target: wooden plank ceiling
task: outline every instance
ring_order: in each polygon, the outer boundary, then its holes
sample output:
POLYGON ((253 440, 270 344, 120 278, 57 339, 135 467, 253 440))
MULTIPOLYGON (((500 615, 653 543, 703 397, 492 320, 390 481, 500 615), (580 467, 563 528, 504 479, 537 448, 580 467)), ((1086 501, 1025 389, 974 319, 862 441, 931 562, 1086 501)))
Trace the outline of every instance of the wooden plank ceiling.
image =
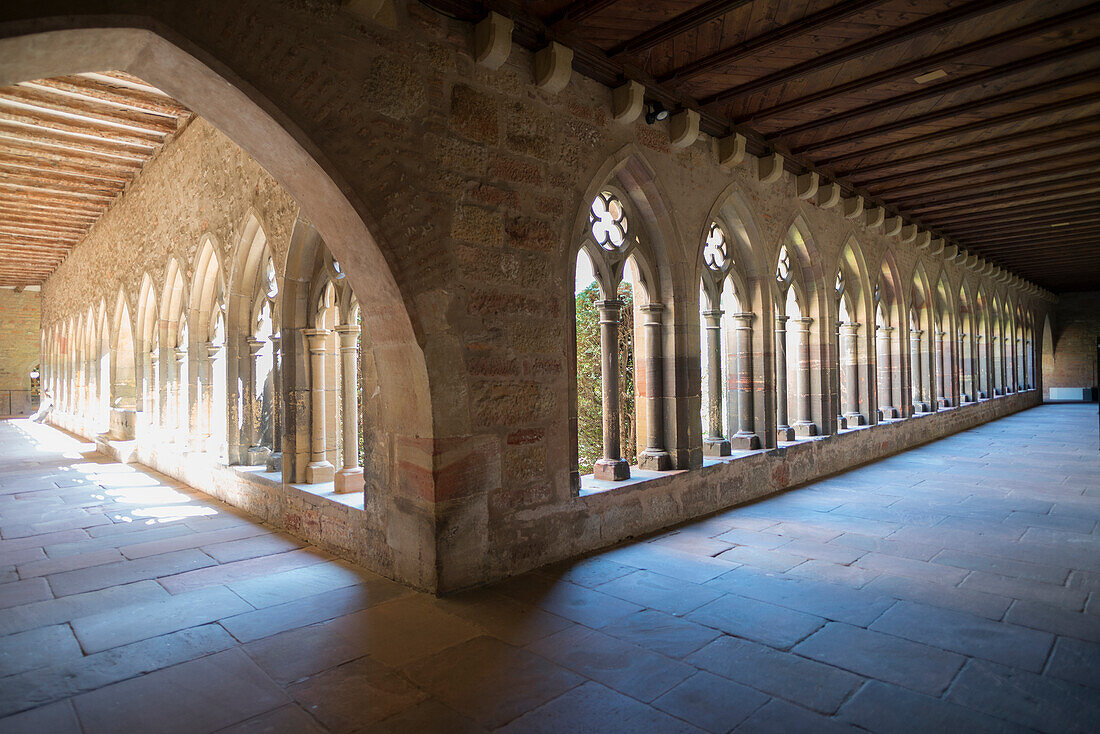
POLYGON ((1053 291, 1100 289, 1100 3, 1077 0, 580 0, 424 0, 426 4, 455 17, 477 21, 492 9, 516 20, 515 41, 534 49, 553 39, 575 49, 575 69, 611 87, 633 78, 647 86, 647 100, 700 111, 703 131, 719 137, 736 131, 747 135, 750 153, 783 152, 793 172, 814 170, 1020 276, 1053 291))
POLYGON ((179 103, 135 77, 119 72, 112 71, 31 81, 0 89, 0 286, 40 285, 84 236, 95 221, 119 197, 147 161, 190 120, 191 113, 179 103))

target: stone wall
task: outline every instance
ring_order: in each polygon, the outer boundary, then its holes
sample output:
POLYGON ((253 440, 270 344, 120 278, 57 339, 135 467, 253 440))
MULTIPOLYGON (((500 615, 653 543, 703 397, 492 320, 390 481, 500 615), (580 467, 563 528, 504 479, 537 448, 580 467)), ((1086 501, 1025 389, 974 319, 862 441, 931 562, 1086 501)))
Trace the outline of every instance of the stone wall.
POLYGON ((30 371, 39 363, 41 294, 35 290, 24 290, 18 293, 8 288, 0 288, 0 415, 27 415, 35 410, 30 387, 30 371))
MULTIPOLYGON (((812 299, 816 417, 827 434, 835 428, 833 301, 828 294, 845 246, 857 253, 862 310, 872 309, 871 292, 884 265, 897 285, 900 313, 907 313, 914 278, 933 296, 939 287, 952 327, 967 324, 961 303, 1005 304, 1041 324, 1049 304, 1004 280, 996 281, 842 215, 797 198, 792 174, 762 184, 755 157, 731 169, 717 164, 716 141, 705 136, 683 150, 671 146, 667 124, 618 124, 609 119, 610 89, 575 74, 565 90, 554 96, 533 87, 532 55, 515 46, 506 65, 493 72, 476 65, 470 54, 471 25, 445 18, 414 2, 398 3, 395 29, 368 23, 331 3, 115 2, 110 19, 81 17, 97 11, 73 0, 44 0, 40 7, 0 9, 14 22, 5 32, 17 45, 30 32, 94 25, 98 30, 23 47, 0 47, 17 76, 121 67, 168 91, 245 146, 295 198, 342 264, 365 310, 364 328, 374 343, 381 399, 379 445, 396 470, 376 483, 366 501, 386 553, 371 555, 378 570, 419 587, 446 591, 502 577, 669 522, 719 509, 742 495, 728 488, 743 465, 784 471, 769 454, 716 471, 700 469, 698 301, 702 239, 715 216, 736 217, 744 247, 738 255, 754 292, 757 423, 766 447, 775 446, 772 313, 775 259, 793 224, 805 237, 797 265, 812 299), (589 499, 578 498, 574 478, 573 267, 593 195, 611 182, 628 197, 658 277, 664 320, 665 440, 679 471, 661 479, 652 508, 636 504, 652 490, 628 488, 589 499), (119 22, 142 31, 114 32, 119 22)), ((985 418, 1038 398, 1027 393, 949 413, 814 442, 804 452, 829 454, 819 467, 825 474, 879 455, 869 448, 885 430, 892 451, 937 436, 932 427, 985 418)), ((115 290, 86 281, 74 264, 47 284, 47 324, 115 290)), ((873 375, 873 329, 862 331, 861 385, 873 375)), ((192 247, 204 216, 190 205, 182 246, 192 247)), ((126 257, 130 250, 103 242, 105 262, 126 257)), ((140 240, 145 222, 133 220, 118 235, 140 240)), ((154 262, 122 267, 125 282, 154 262)), ((898 342, 908 345, 907 322, 899 321, 898 342)), ((751 491, 770 491, 781 484, 764 482, 751 491)), ((901 362, 904 400, 909 366, 901 362)))
POLYGON ((1044 397, 1050 398, 1050 388, 1097 388, 1097 340, 1100 336, 1100 291, 1060 294, 1052 319, 1051 342, 1043 344, 1042 364, 1044 397))

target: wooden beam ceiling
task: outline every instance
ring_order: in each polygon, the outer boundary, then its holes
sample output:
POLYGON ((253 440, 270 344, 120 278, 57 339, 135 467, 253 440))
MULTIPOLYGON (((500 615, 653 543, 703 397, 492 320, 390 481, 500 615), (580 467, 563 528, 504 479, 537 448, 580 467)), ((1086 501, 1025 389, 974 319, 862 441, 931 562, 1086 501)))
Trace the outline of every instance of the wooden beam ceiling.
MULTIPOLYGON (((1013 256, 1011 271, 1053 291, 1100 281, 1100 238, 1091 226, 1100 185, 1100 31, 1095 23, 1100 3, 1081 0, 843 0, 772 2, 768 0, 680 0, 664 3, 636 0, 424 0, 459 17, 477 21, 492 9, 516 20, 515 41, 534 50, 552 39, 575 49, 574 69, 612 87, 630 79, 643 83, 648 100, 699 111, 702 131, 715 137, 737 132, 746 135, 750 154, 784 153, 790 172, 814 171, 891 212, 927 227, 978 253, 991 225, 1013 224, 1019 233, 1043 234, 1043 226, 1069 219, 1074 236, 1057 243, 1083 263, 1073 277, 1038 249, 1032 259, 1013 256)), ((991 261, 1008 268, 1010 263, 986 249, 991 261)))
POLYGON ((192 113, 170 97, 130 75, 111 71, 30 81, 0 89, 0 285, 40 285, 84 237, 103 212, 121 196, 145 163, 188 122, 192 113))

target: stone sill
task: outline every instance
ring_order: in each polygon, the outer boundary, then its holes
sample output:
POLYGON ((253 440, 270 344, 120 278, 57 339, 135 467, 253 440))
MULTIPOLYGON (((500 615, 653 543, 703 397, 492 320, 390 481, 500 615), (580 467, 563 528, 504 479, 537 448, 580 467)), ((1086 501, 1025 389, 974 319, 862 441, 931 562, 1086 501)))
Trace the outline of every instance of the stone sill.
MULTIPOLYGON (((663 471, 644 470, 635 465, 630 466, 631 477, 620 481, 596 480, 592 474, 582 475, 578 499, 625 494, 625 490, 656 486, 660 481, 693 471, 705 473, 715 467, 727 465, 744 458, 774 452, 784 454, 788 450, 802 445, 825 441, 837 436, 848 435, 875 428, 881 425, 899 424, 915 419, 921 419, 954 412, 960 409, 999 399, 1034 392, 1030 389, 954 405, 932 411, 916 413, 908 417, 893 418, 844 429, 838 429, 837 433, 797 438, 792 441, 780 441, 775 449, 733 450, 729 456, 704 456, 702 467, 696 470, 682 469, 663 471)), ((312 485, 291 485, 297 487, 307 488, 312 485)))

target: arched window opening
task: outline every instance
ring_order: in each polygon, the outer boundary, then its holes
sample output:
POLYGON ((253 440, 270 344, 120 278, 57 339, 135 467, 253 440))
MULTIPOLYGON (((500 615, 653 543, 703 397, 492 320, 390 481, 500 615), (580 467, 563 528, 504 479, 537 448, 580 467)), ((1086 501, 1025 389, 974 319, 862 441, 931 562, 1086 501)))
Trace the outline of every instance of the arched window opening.
POLYGON ((937 323, 933 315, 930 289, 924 276, 923 269, 919 267, 913 278, 910 301, 910 366, 911 388, 913 410, 916 414, 934 412, 936 408, 936 363, 934 347, 935 332, 937 323))
POLYGON ((123 300, 119 311, 116 344, 113 354, 115 359, 112 392, 112 408, 133 411, 136 407, 136 391, 134 341, 129 309, 123 300))
POLYGON ((798 376, 799 344, 798 337, 801 311, 792 281, 791 256, 785 244, 780 247, 777 259, 775 278, 778 292, 775 331, 775 368, 776 422, 777 442, 793 441, 797 436, 790 417, 797 414, 799 389, 798 376))
POLYGON ((588 225, 575 262, 574 313, 576 356, 577 421, 575 486, 582 491, 608 488, 597 483, 619 481, 630 478, 632 465, 655 471, 671 469, 671 457, 664 448, 662 345, 662 306, 650 298, 654 277, 650 262, 643 257, 638 234, 631 225, 636 220, 627 203, 616 192, 605 188, 594 197, 588 210, 588 225), (591 470, 592 480, 580 478, 591 470))
POLYGON ((102 433, 108 431, 110 427, 110 384, 111 380, 110 371, 111 359, 110 336, 105 311, 100 315, 97 344, 97 395, 96 418, 96 433, 102 433))
POLYGON ((861 318, 868 316, 864 303, 870 286, 867 281, 865 267, 856 242, 852 239, 844 246, 833 285, 834 290, 836 321, 833 389, 837 408, 837 430, 849 429, 866 424, 871 408, 869 397, 870 388, 864 384, 865 348, 861 346, 861 318))
POLYGON ((701 338, 703 403, 704 456, 720 457, 730 455, 732 450, 751 450, 760 448, 760 441, 755 432, 752 366, 753 347, 752 332, 753 313, 748 307, 748 293, 726 229, 713 221, 704 242, 703 256, 704 266, 701 277, 701 320, 703 331, 701 338))
POLYGON ((883 259, 874 294, 875 322, 875 353, 876 357, 878 420, 883 421, 904 418, 908 414, 903 396, 903 357, 902 338, 903 316, 900 311, 899 300, 900 281, 892 258, 887 254, 883 259))

